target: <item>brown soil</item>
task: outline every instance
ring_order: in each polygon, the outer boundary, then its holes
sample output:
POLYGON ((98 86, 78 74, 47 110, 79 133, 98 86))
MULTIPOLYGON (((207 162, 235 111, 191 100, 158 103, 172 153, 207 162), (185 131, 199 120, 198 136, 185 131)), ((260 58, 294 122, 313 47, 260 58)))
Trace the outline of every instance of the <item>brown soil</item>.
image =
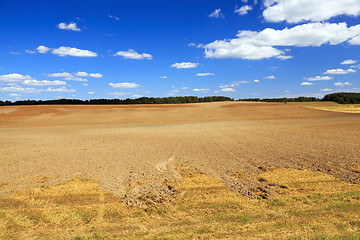
POLYGON ((0 197, 30 187, 60 183, 77 176, 88 177, 99 180, 101 187, 114 193, 125 197, 129 204, 136 204, 136 198, 143 192, 154 189, 160 194, 171 194, 171 189, 164 189, 161 183, 164 179, 175 180, 181 177, 178 173, 179 165, 193 166, 200 171, 215 177, 221 177, 227 185, 237 192, 252 197, 267 197, 272 194, 271 187, 256 177, 266 168, 292 168, 323 172, 354 183, 359 183, 360 172, 356 170, 360 165, 360 114, 355 114, 330 112, 304 108, 293 105, 280 103, 257 103, 223 102, 213 103, 170 105, 100 106, 21 106, 0 108, 0 197))

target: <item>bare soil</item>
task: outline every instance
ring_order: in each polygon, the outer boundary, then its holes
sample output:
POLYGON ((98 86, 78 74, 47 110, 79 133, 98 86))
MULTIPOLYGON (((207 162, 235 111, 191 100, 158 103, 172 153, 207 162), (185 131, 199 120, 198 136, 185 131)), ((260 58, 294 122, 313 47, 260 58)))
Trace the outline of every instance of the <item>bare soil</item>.
POLYGON ((360 151, 360 114, 331 112, 305 108, 295 105, 279 103, 259 103, 224 102, 214 103, 167 105, 85 106, 21 106, 0 108, 0 196, 5 196, 24 189, 48 184, 53 185, 78 176, 97 179, 101 187, 123 197, 130 206, 139 204, 136 199, 145 191, 154 191, 159 195, 163 194, 171 196, 171 189, 166 189, 160 182, 167 180, 176 181, 180 176, 177 170, 181 164, 189 165, 211 176, 222 178, 228 187, 240 194, 255 198, 267 198, 273 194, 271 186, 255 177, 268 168, 290 168, 323 172, 353 183, 360 183, 360 151))

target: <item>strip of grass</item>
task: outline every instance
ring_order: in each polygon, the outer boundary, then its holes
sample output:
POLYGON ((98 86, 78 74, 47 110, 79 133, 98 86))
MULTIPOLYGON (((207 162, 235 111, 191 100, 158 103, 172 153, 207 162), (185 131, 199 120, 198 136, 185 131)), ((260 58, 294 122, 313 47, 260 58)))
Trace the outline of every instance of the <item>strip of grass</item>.
POLYGON ((28 190, 0 199, 0 239, 28 239, 32 238, 43 239, 191 239, 195 238, 216 239, 360 239, 360 186, 337 180, 331 176, 315 172, 284 169, 270 169, 258 176, 270 185, 278 195, 268 199, 250 199, 236 194, 226 187, 221 179, 209 176, 198 171, 183 172, 183 179, 175 186, 177 197, 170 207, 163 207, 150 205, 145 208, 127 207, 120 198, 100 189, 97 181, 76 178, 54 187, 45 187, 28 190))
POLYGON ((336 112, 353 113, 360 113, 360 104, 340 104, 333 102, 292 102, 288 104, 291 104, 303 107, 321 110, 332 111, 336 112))

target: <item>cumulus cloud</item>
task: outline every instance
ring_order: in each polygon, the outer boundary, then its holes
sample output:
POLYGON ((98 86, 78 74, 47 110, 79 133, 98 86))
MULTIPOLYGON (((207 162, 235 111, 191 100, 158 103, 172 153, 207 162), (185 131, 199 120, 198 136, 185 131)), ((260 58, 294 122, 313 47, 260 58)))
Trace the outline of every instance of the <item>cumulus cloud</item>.
POLYGON ((210 73, 197 73, 196 76, 212 76, 216 74, 210 73))
POLYGON ((259 32, 255 31, 238 31, 237 38, 228 40, 218 40, 202 46, 205 50, 205 57, 210 58, 239 58, 253 60, 275 57, 279 58, 283 60, 291 58, 291 56, 286 56, 284 51, 280 50, 274 47, 281 46, 290 46, 299 47, 320 46, 324 44, 336 45, 352 39, 360 34, 360 25, 356 25, 348 28, 346 23, 318 23, 309 23, 295 26, 291 28, 285 28, 281 30, 276 30, 271 28, 267 28, 259 32))
POLYGON ((296 23, 304 21, 321 21, 329 19, 332 17, 341 15, 358 16, 360 13, 360 1, 356 0, 315 0, 317 1, 311 0, 265 0, 264 3, 266 8, 263 13, 263 17, 268 21, 273 22, 277 22, 286 21, 290 23, 296 23))
POLYGON ((40 53, 45 53, 51 51, 52 54, 57 55, 63 57, 67 56, 84 57, 97 57, 97 53, 87 50, 83 50, 75 48, 61 46, 61 47, 53 49, 54 48, 49 48, 45 46, 42 45, 38 47, 37 50, 40 53))
POLYGON ((326 76, 318 76, 314 77, 304 78, 306 80, 311 81, 315 81, 328 80, 332 80, 333 78, 334 77, 326 76))
POLYGON ((37 51, 40 53, 45 53, 51 50, 51 49, 45 46, 41 45, 37 47, 37 51))
POLYGON ((30 88, 25 88, 18 86, 11 86, 7 87, 0 87, 0 91, 5 92, 14 92, 31 93, 40 93, 41 91, 40 89, 30 88))
POLYGON ((183 87, 180 89, 184 90, 188 89, 188 87, 183 87))
POLYGON ((360 35, 357 36, 348 41, 350 45, 360 45, 360 35))
POLYGON ((198 63, 186 62, 183 62, 179 63, 175 63, 170 66, 178 69, 182 69, 195 68, 198 66, 198 63))
POLYGON ((314 83, 308 82, 304 82, 299 85, 306 86, 314 85, 314 83))
POLYGON ((219 91, 226 92, 234 92, 237 91, 233 88, 223 88, 219 91))
POLYGON ((90 75, 86 72, 78 72, 74 74, 80 77, 86 77, 90 75))
POLYGON ((126 96, 124 95, 129 95, 129 93, 125 92, 110 92, 112 93, 107 93, 107 95, 115 97, 126 96))
POLYGON ((209 17, 216 18, 222 18, 225 16, 221 13, 221 9, 219 8, 220 9, 215 9, 209 16, 209 17))
POLYGON ((94 94, 94 92, 88 92, 89 96, 90 95, 94 94))
POLYGON ((319 91, 323 92, 327 92, 332 91, 332 89, 324 88, 326 89, 322 89, 319 91))
POLYGON ((102 78, 103 77, 102 74, 98 73, 90 73, 89 76, 95 78, 102 78))
POLYGON ((88 77, 88 76, 96 78, 101 78, 103 77, 102 74, 98 73, 92 73, 82 72, 78 72, 74 74, 77 76, 82 77, 88 77))
POLYGON ((130 49, 126 51, 119 51, 113 56, 122 56, 126 59, 145 59, 150 60, 152 59, 152 55, 145 53, 140 54, 138 53, 133 49, 130 49))
POLYGON ((349 68, 351 69, 346 70, 342 69, 330 69, 323 73, 326 74, 331 74, 336 75, 341 74, 356 73, 356 70, 349 68))
POLYGON ((63 57, 67 56, 82 57, 97 57, 97 53, 87 50, 83 50, 75 48, 61 46, 61 47, 52 50, 51 53, 63 57))
POLYGON ((274 79, 278 79, 274 76, 273 75, 269 76, 263 78, 265 79, 269 79, 273 80, 274 79))
POLYGON ((333 84, 336 86, 340 86, 341 87, 353 85, 349 82, 337 82, 333 84))
POLYGON ((76 23, 71 23, 67 24, 65 23, 61 23, 57 25, 58 28, 64 30, 79 31, 80 31, 82 30, 78 28, 76 23))
POLYGON ((45 90, 47 92, 60 92, 65 93, 76 92, 76 90, 74 89, 68 89, 64 86, 59 88, 54 88, 50 87, 45 90))
POLYGON ((240 7, 236 9, 235 10, 234 12, 239 14, 240 15, 245 15, 249 12, 247 11, 251 11, 252 9, 252 7, 248 5, 247 5, 240 7))
POLYGON ((261 81, 257 79, 254 80, 255 83, 259 83, 261 81))
POLYGON ((344 61, 340 63, 343 65, 349 65, 354 64, 358 61, 356 60, 349 59, 348 60, 344 60, 344 61))
POLYGON ((128 89, 135 88, 140 86, 139 84, 133 83, 123 82, 125 83, 109 83, 109 87, 110 86, 114 88, 123 88, 128 89))
POLYGON ((207 89, 203 88, 202 89, 194 88, 193 91, 196 92, 206 92, 210 90, 211 89, 207 89))
POLYGON ((167 76, 160 76, 160 79, 167 79, 167 76))
POLYGON ((31 80, 32 78, 32 77, 28 75, 24 75, 16 73, 11 73, 13 74, 0 75, 0 82, 18 82, 26 80, 31 80))
MULTIPOLYGON (((86 81, 88 80, 86 79, 79 77, 79 72, 75 74, 78 76, 74 76, 73 74, 66 72, 61 72, 63 73, 58 73, 48 74, 49 78, 50 77, 62 78, 64 80, 81 81, 87 82, 86 81)), ((80 72, 80 75, 85 75, 85 72, 80 72)))
POLYGON ((67 85, 67 83, 63 81, 58 80, 52 81, 44 80, 40 81, 36 80, 24 80, 23 84, 25 85, 34 86, 52 86, 67 85))

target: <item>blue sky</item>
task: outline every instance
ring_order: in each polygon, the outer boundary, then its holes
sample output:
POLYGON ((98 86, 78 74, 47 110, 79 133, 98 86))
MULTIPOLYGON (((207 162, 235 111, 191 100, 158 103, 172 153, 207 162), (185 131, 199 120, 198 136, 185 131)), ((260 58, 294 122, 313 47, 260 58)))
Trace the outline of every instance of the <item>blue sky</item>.
POLYGON ((360 68, 360 0, 236 0, 232 1, 210 0, 155 1, 141 0, 102 0, 50 1, 0 0, 0 100, 76 98, 80 99, 103 98, 136 98, 141 96, 158 97, 195 95, 200 96, 222 95, 236 98, 249 98, 313 96, 319 97, 332 92, 346 91, 360 92, 359 74, 360 68))

